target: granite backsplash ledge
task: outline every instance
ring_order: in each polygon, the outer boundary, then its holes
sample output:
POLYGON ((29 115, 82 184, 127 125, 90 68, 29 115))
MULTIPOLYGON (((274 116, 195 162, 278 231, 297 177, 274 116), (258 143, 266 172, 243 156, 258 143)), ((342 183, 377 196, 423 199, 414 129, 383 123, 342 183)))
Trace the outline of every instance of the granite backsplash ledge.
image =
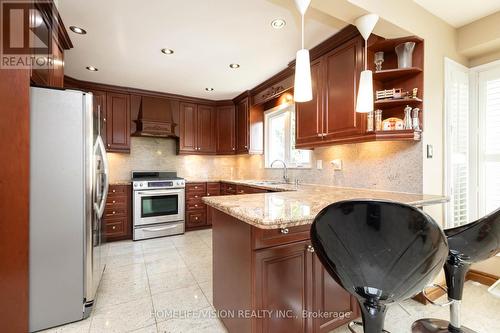
MULTIPOLYGON (((305 183, 406 192, 422 193, 422 142, 370 142, 364 143, 318 148, 313 151, 312 169, 289 169, 289 175, 290 179, 298 179, 305 183), (330 161, 334 159, 341 159, 343 163, 343 171, 334 171, 330 161), (317 160, 323 160, 323 170, 315 169, 317 160)), ((279 179, 282 175, 282 170, 264 169, 264 155, 217 156, 175 155, 175 141, 170 139, 132 137, 131 142, 131 154, 108 153, 111 181, 130 179, 131 170, 176 170, 181 177, 195 179, 279 179)))

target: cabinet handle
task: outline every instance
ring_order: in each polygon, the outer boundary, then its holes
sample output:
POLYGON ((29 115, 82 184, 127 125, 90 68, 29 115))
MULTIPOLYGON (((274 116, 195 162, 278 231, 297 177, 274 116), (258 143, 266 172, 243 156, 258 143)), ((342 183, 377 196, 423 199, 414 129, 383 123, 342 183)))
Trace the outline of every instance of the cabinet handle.
POLYGON ((198 189, 197 185, 196 187, 195 185, 195 189, 198 189))
POLYGON ((195 220, 198 220, 198 217, 195 217, 195 220))
POLYGON ((116 226, 114 226, 113 225, 112 230, 115 230, 116 228, 116 226))
POLYGON ((103 122, 106 122, 106 118, 103 118, 103 122))
POLYGON ((235 148, 235 147, 233 147, 232 149, 234 152, 235 148))
POLYGON ((195 194, 195 198, 198 198, 197 194, 196 196, 195 194))
POLYGON ((287 228, 281 228, 280 231, 282 234, 288 234, 289 233, 289 229, 287 228))
POLYGON ((310 245, 307 246, 307 251, 311 253, 314 253, 315 251, 314 247, 310 245))
POLYGON ((248 149, 248 146, 244 146, 245 149, 248 149))
POLYGON ((114 200, 111 202, 114 204, 117 202, 114 200))
POLYGON ((114 189, 113 188, 112 193, 116 193, 116 190, 114 189))
POLYGON ((207 196, 210 196, 210 193, 207 193, 207 196))
POLYGON ((110 147, 110 144, 108 142, 107 147, 110 147))
POLYGON ((198 207, 198 205, 196 204, 193 206, 198 207))
POLYGON ((115 212, 114 210, 112 213, 113 215, 117 213, 115 212))

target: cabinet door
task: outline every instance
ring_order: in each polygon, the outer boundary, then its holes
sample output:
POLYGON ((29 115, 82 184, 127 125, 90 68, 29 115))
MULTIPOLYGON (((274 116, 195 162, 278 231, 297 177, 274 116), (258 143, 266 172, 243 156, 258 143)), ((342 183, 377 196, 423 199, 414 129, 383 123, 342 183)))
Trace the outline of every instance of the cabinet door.
POLYGON ((62 49, 57 42, 55 38, 52 38, 52 48, 53 62, 50 67, 51 67, 50 74, 50 85, 53 87, 64 88, 64 53, 62 49))
POLYGON ((364 118, 360 113, 356 113, 355 108, 359 77, 363 63, 363 44, 361 38, 355 38, 330 52, 324 56, 324 72, 326 76, 325 81, 325 106, 323 131, 326 135, 324 141, 348 137, 364 133, 365 125, 363 120, 364 118))
POLYGON ((313 93, 313 98, 310 102, 298 103, 295 104, 296 112, 296 145, 300 146, 301 145, 314 143, 322 141, 323 125, 323 90, 324 82, 322 70, 322 64, 321 60, 317 60, 311 64, 311 74, 313 93))
POLYGON ((200 153, 216 153, 216 117, 215 108, 210 106, 202 105, 198 105, 197 110, 197 122, 196 141, 197 151, 200 153))
POLYGON ((236 153, 247 153, 249 149, 249 101, 248 96, 241 101, 237 104, 236 119, 236 126, 237 138, 236 153))
POLYGON ((313 325, 313 332, 318 333, 326 333, 358 317, 358 304, 355 298, 346 291, 332 278, 324 268, 317 256, 313 255, 312 265, 313 279, 313 288, 312 292, 313 296, 313 311, 319 313, 328 313, 333 315, 329 318, 315 318, 313 325))
POLYGON ((130 152, 130 128, 131 124, 130 115, 130 95, 114 93, 107 93, 106 98, 107 103, 106 112, 106 134, 107 138, 106 143, 107 150, 111 152, 130 152))
POLYGON ((195 104, 189 103, 181 103, 180 106, 179 129, 179 133, 180 137, 179 142, 179 148, 180 152, 189 152, 191 153, 197 151, 196 140, 196 134, 197 120, 196 122, 197 107, 195 104))
POLYGON ((303 241, 256 251, 255 256, 255 291, 259 291, 255 294, 255 308, 261 310, 270 310, 275 314, 284 312, 285 318, 273 315, 256 321, 256 332, 269 333, 291 333, 310 332, 308 320, 302 316, 303 311, 309 308, 310 298, 307 291, 312 289, 311 273, 312 255, 307 249, 308 241, 303 241))
POLYGON ((235 133, 236 129, 235 120, 235 106, 223 106, 217 108, 217 154, 234 154, 236 150, 236 140, 235 133))
POLYGON ((90 92, 92 92, 93 96, 93 110, 95 117, 100 119, 99 124, 99 128, 95 130, 100 131, 101 137, 103 140, 106 147, 106 139, 107 141, 106 132, 106 124, 107 120, 106 109, 106 91, 98 91, 94 90, 90 92))

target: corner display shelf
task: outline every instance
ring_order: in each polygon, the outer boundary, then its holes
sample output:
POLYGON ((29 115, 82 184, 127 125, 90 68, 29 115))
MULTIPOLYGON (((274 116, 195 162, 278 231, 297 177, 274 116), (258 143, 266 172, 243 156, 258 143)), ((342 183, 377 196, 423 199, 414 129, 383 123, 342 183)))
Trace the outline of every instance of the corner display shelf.
MULTIPOLYGON (((418 88, 417 98, 386 99, 380 100, 374 102, 374 110, 378 109, 382 110, 382 119, 393 117, 404 119, 404 108, 408 105, 414 108, 419 108, 420 126, 422 129, 424 108, 423 105, 424 97, 423 72, 424 64, 424 40, 415 36, 411 36, 394 39, 386 39, 376 36, 372 36, 369 41, 368 52, 368 65, 373 72, 374 97, 377 90, 386 90, 396 88, 401 88, 403 92, 409 92, 411 95, 414 88, 418 88), (395 47, 400 44, 406 42, 414 42, 415 46, 412 58, 412 67, 406 68, 398 68, 398 62, 395 47), (384 52, 384 60, 381 71, 375 71, 374 54, 381 51, 384 52)), ((375 141, 390 140, 403 140, 411 141, 420 140, 422 132, 410 130, 402 130, 398 131, 381 131, 365 132, 370 139, 375 141)))

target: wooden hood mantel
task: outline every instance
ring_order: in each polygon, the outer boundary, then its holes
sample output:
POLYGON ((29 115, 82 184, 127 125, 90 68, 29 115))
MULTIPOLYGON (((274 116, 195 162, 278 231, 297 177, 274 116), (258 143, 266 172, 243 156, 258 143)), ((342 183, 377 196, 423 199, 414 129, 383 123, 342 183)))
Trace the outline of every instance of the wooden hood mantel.
POLYGON ((138 117, 135 121, 136 125, 136 132, 131 134, 134 136, 159 137, 176 137, 175 130, 176 124, 174 122, 172 113, 173 107, 171 100, 153 97, 143 96, 141 100, 138 117))

